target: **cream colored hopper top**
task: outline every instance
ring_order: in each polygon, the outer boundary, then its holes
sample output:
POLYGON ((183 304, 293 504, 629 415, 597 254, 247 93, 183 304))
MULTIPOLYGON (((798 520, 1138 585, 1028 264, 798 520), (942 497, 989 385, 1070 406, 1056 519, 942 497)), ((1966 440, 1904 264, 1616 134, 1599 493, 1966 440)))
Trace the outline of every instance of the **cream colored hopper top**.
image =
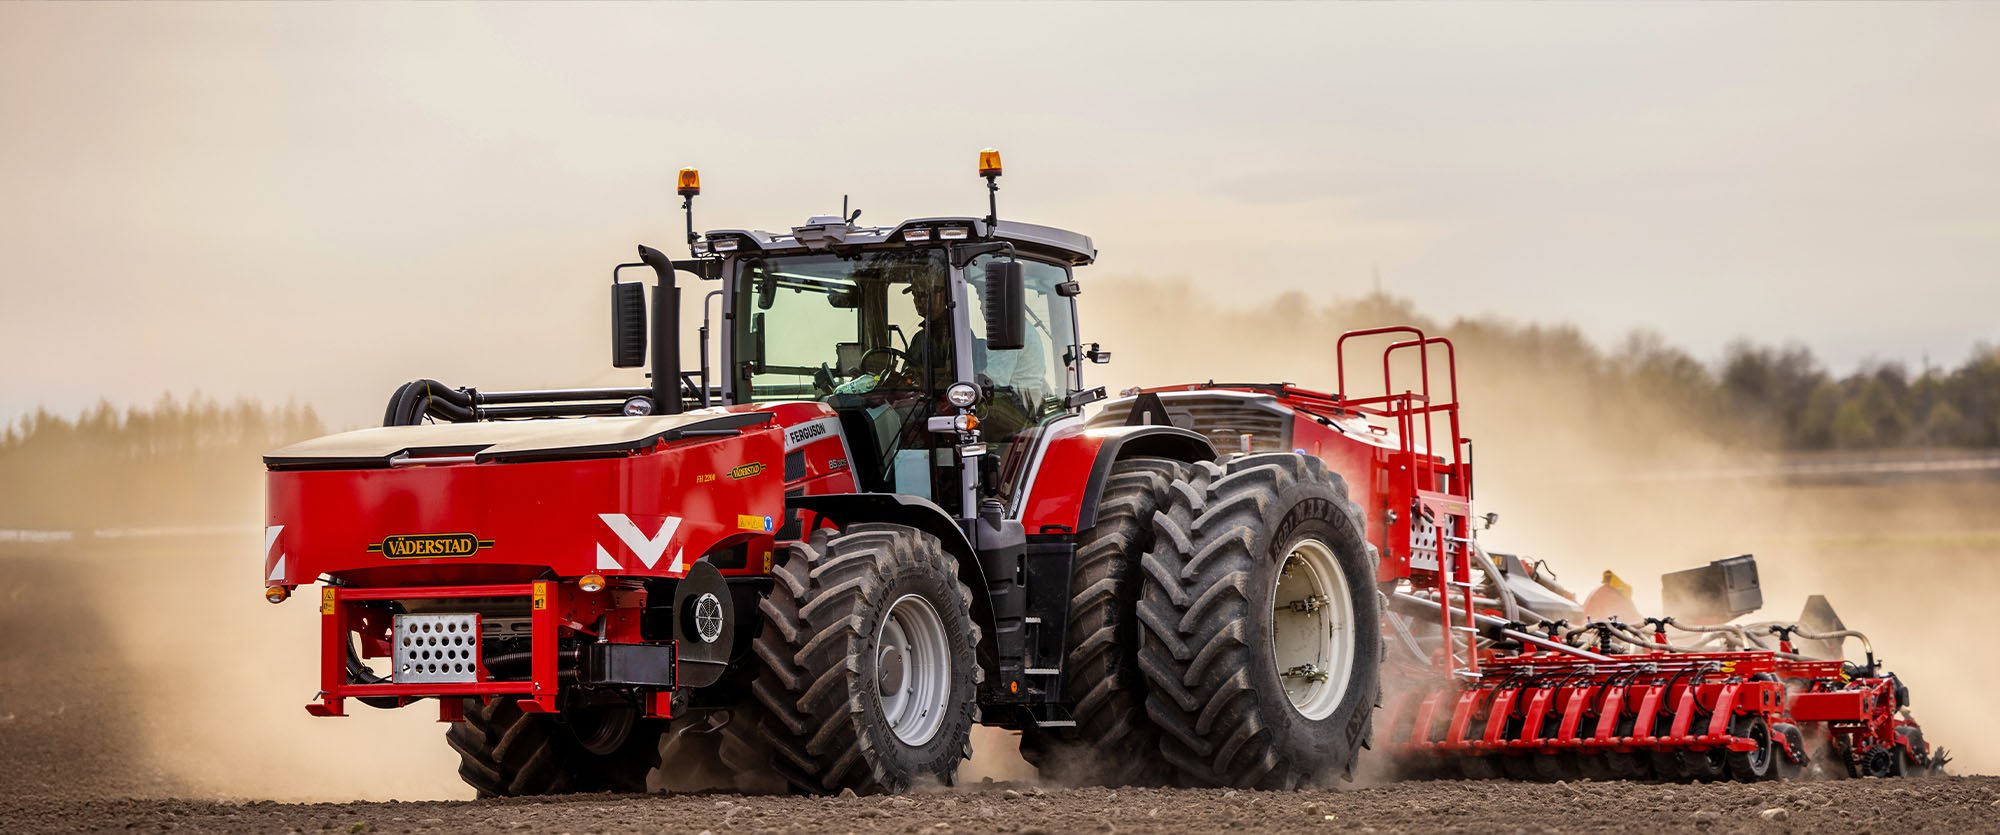
POLYGON ((730 412, 710 407, 677 415, 597 417, 431 424, 370 428, 329 435, 277 449, 265 455, 265 464, 274 469, 383 466, 423 463, 454 463, 500 459, 525 460, 607 455, 651 446, 659 441, 709 434, 734 434, 743 427, 768 422, 772 415, 762 412, 730 412))

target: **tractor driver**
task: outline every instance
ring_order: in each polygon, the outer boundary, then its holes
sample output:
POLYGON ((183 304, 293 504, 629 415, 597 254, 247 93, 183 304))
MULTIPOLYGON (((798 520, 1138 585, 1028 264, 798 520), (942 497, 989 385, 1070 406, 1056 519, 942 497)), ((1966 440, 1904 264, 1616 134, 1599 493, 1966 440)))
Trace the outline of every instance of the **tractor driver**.
POLYGON ((905 365, 905 371, 913 387, 941 388, 953 382, 954 329, 951 314, 951 301, 946 279, 934 274, 916 275, 904 291, 912 296, 921 323, 910 338, 905 365))

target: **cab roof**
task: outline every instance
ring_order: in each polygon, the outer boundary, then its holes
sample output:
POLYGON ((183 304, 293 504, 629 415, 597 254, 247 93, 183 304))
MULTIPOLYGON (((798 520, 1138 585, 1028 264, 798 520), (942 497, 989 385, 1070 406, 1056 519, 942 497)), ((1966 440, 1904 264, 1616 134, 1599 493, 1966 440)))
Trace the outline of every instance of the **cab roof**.
POLYGON ((909 240, 907 234, 913 230, 932 230, 930 240, 939 240, 942 229, 959 228, 968 230, 968 239, 973 241, 1000 240, 1011 242, 1025 254, 1039 255, 1073 266, 1085 266, 1095 261, 1096 249, 1088 236, 1063 229, 1009 220, 1000 220, 989 229, 985 218, 965 217, 934 217, 906 220, 892 227, 853 226, 838 216, 816 216, 785 233, 774 233, 761 230, 727 229, 711 230, 705 234, 702 246, 713 247, 718 240, 733 239, 739 251, 752 249, 771 253, 821 251, 837 246, 845 248, 899 243, 909 240))

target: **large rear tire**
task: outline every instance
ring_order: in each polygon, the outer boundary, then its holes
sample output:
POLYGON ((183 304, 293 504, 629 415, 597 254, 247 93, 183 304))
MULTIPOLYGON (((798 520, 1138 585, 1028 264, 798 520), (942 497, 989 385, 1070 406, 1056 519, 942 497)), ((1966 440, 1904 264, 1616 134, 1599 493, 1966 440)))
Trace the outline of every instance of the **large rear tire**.
POLYGON ((1144 713, 1144 679, 1137 666, 1138 626, 1136 618, 1140 558, 1154 546, 1154 515, 1164 501, 1168 488, 1185 474, 1188 465, 1178 460, 1138 457, 1114 463, 1093 526, 1080 539, 1073 562, 1064 671, 1066 698, 1073 705, 1074 733, 1061 734, 1032 726, 1022 732, 1021 753, 1044 777, 1064 784, 1159 785, 1171 775, 1156 755, 1159 733, 1144 713))
POLYGON ((1287 789, 1351 777, 1359 749, 1365 745, 1379 690, 1380 629, 1378 599, 1359 509, 1349 500, 1345 482, 1313 457, 1282 453, 1239 457, 1224 465, 1200 463, 1172 488, 1159 520, 1156 548, 1144 557, 1139 664, 1147 679, 1147 714, 1162 731, 1159 750, 1185 783, 1200 785, 1287 789))
POLYGON ((759 606, 766 624, 753 644, 759 665, 753 693, 766 714, 762 723, 773 766, 794 788, 808 792, 897 793, 925 781, 952 783, 960 761, 969 756, 979 670, 974 652, 981 635, 970 615, 970 592, 958 578, 954 560, 931 534, 893 524, 856 524, 839 533, 816 530, 809 541, 783 545, 772 593, 759 606))
POLYGON ((464 699, 464 721, 452 723, 446 734, 447 742, 461 755, 460 775, 481 797, 532 796, 593 792, 644 793, 647 775, 661 763, 660 745, 667 723, 637 718, 634 708, 619 706, 580 709, 564 716, 525 713, 514 699, 495 698, 490 701, 464 699))

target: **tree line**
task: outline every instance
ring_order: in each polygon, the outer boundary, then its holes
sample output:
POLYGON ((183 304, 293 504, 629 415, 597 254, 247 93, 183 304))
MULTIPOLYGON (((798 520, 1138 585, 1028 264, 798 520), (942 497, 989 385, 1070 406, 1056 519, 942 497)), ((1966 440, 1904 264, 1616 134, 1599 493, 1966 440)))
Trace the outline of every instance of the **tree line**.
MULTIPOLYGON (((1610 396, 1627 395, 1679 411, 1721 441, 1793 451, 2000 447, 2000 345, 1979 344, 1957 366, 1912 368, 1895 361, 1870 362, 1845 375, 1833 373, 1803 344, 1773 346, 1738 340, 1727 345, 1720 360, 1706 363, 1651 332, 1635 332, 1607 349, 1599 349, 1573 325, 1520 324, 1494 317, 1477 317, 1428 328, 1497 354, 1507 364, 1578 376, 1610 396)), ((1411 301, 1377 294, 1352 305, 1367 311, 1365 321, 1425 321, 1411 301)))
POLYGON ((312 406, 293 402, 274 406, 246 399, 225 403, 197 395, 182 400, 168 393, 149 405, 121 408, 102 401, 73 418, 39 409, 8 424, 0 434, 0 528, 126 528, 243 524, 261 517, 261 455, 276 447, 326 431, 312 406))

